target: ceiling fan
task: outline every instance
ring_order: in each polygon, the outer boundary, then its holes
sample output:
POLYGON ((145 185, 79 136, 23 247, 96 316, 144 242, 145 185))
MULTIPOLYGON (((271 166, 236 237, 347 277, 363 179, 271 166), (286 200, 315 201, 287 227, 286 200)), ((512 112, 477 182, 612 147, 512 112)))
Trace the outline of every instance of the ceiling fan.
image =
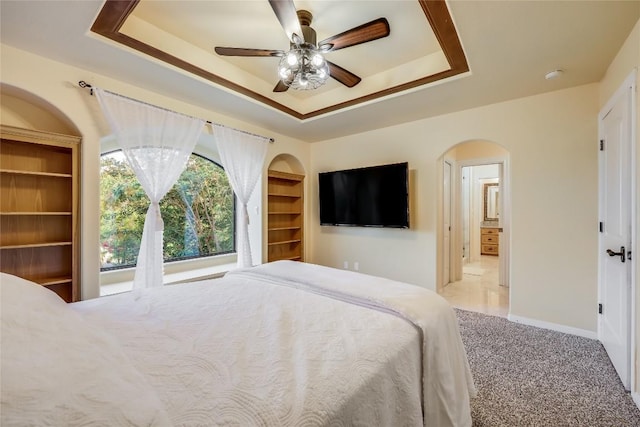
POLYGON ((269 0, 271 7, 290 40, 290 51, 262 49, 223 47, 215 47, 215 52, 222 56, 261 57, 281 57, 278 69, 280 79, 273 90, 275 92, 284 92, 291 88, 299 90, 308 90, 321 86, 330 76, 347 87, 352 87, 358 84, 361 80, 357 75, 335 64, 324 59, 324 54, 337 50, 364 43, 388 36, 390 32, 389 24, 386 18, 379 18, 323 40, 317 44, 315 30, 311 28, 312 14, 305 10, 296 11, 293 0, 269 0))

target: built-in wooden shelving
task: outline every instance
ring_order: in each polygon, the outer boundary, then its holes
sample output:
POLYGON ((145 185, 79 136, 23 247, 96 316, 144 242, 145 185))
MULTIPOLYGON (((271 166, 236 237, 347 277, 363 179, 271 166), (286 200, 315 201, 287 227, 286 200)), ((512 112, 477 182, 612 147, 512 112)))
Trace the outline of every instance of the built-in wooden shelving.
POLYGON ((79 137, 23 129, 0 125, 0 271, 22 277, 47 287, 69 302, 76 301, 80 298, 78 249, 79 245, 78 197, 79 191, 79 137))
POLYGON ((303 249, 304 245, 303 233, 304 219, 304 188, 303 183, 304 175, 268 170, 268 261, 285 260, 293 260, 304 261, 303 249))

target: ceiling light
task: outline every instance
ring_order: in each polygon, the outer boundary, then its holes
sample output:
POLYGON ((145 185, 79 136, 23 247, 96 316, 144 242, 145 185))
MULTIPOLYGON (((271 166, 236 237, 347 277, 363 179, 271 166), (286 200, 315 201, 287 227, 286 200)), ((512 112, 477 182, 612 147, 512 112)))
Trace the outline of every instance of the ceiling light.
POLYGON ((329 68, 327 63, 320 51, 312 44, 307 43, 300 45, 293 45, 292 49, 283 56, 279 63, 278 70, 279 77, 284 84, 293 89, 300 90, 310 90, 315 89, 323 85, 329 77, 329 68))
POLYGON ((545 79, 548 80, 554 79, 559 77, 565 72, 561 69, 557 69, 550 72, 549 72, 545 75, 545 79))

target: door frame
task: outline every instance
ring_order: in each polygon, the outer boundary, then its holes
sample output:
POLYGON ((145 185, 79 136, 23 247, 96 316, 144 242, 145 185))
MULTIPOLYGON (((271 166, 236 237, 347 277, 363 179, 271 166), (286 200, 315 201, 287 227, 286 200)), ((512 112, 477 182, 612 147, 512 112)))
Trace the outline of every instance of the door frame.
MULTIPOLYGON (((629 346, 628 350, 630 363, 629 370, 630 390, 636 394, 640 391, 635 389, 637 379, 636 367, 637 326, 635 320, 637 316, 637 309, 636 300, 637 296, 636 277, 637 253, 636 249, 637 223, 637 185, 636 153, 637 138, 636 85, 637 71, 634 69, 610 98, 598 114, 598 150, 602 133, 602 123, 604 119, 621 97, 630 92, 630 109, 629 114, 631 123, 630 142, 630 198, 629 202, 630 208, 630 242, 629 247, 632 253, 632 261, 630 265, 630 302, 628 323, 630 338, 628 342, 629 346)), ((598 287, 597 292, 598 302, 602 301, 603 285, 601 279, 601 272, 604 255, 600 249, 601 243, 601 236, 598 232, 598 287)), ((598 156, 598 214, 601 219, 603 206, 600 195, 601 189, 602 156, 598 156)), ((602 320, 598 315, 597 328, 597 337, 601 341, 602 331, 602 320)))
POLYGON ((452 268, 453 264, 452 260, 455 254, 454 247, 452 243, 452 235, 454 212, 454 207, 458 205, 454 201, 454 192, 453 188, 455 180, 454 177, 455 171, 453 161, 446 159, 442 163, 443 169, 443 204, 442 226, 443 240, 443 253, 444 253, 442 265, 442 281, 441 286, 443 287, 452 281, 451 279, 456 277, 452 268), (448 187, 446 192, 444 186, 445 179, 445 175, 447 171, 448 164, 448 187), (446 214, 447 210, 449 215, 448 221, 449 225, 449 230, 444 229, 444 225, 446 221, 446 214), (448 231, 448 240, 446 237, 448 231), (447 204, 447 197, 448 199, 448 207, 447 204), (448 245, 445 243, 448 241, 448 245))
MULTIPOLYGON (((463 214, 461 210, 462 186, 462 167, 469 167, 496 164, 500 166, 499 184, 501 217, 500 224, 502 231, 499 242, 500 250, 499 260, 500 264, 500 285, 510 287, 510 267, 511 261, 510 250, 511 209, 510 174, 508 156, 500 157, 492 157, 468 159, 455 162, 455 175, 454 198, 454 210, 452 233, 450 238, 452 243, 453 253, 462 253, 463 237, 463 214)), ((462 257, 452 257, 450 271, 456 273, 451 276, 462 278, 463 274, 462 257)))
POLYGON ((471 220, 471 204, 469 199, 471 193, 472 167, 466 167, 469 172, 465 178, 465 167, 460 167, 460 204, 459 208, 461 224, 460 236, 461 240, 461 247, 463 252, 462 265, 464 270, 464 265, 471 262, 471 231, 469 227, 471 220), (465 205, 465 198, 467 199, 467 203, 465 205), (467 243, 467 237, 468 239, 468 246, 467 243))

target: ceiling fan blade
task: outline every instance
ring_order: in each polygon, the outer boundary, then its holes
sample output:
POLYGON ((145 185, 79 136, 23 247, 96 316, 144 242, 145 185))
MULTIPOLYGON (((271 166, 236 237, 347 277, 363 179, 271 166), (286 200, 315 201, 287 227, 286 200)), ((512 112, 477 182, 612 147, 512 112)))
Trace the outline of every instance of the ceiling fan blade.
POLYGON ((341 49, 385 37, 390 34, 390 29, 389 24, 386 18, 379 18, 377 19, 328 38, 322 41, 318 45, 322 51, 332 51, 341 49))
POLYGON ((361 80, 361 78, 347 70, 331 62, 327 61, 329 68, 330 76, 339 82, 350 88, 358 84, 361 80))
POLYGON ((284 51, 280 50, 255 49, 249 48, 218 47, 215 47, 215 51, 218 55, 227 56, 257 57, 280 57, 284 55, 284 51))
POLYGON ((297 44, 304 42, 304 38, 295 6, 292 0, 268 0, 275 14, 286 33, 290 41, 297 44), (300 39, 301 40, 294 40, 294 34, 300 39))
POLYGON ((280 80, 279 80, 276 86, 274 87, 273 92, 285 92, 287 91, 289 87, 280 80))

